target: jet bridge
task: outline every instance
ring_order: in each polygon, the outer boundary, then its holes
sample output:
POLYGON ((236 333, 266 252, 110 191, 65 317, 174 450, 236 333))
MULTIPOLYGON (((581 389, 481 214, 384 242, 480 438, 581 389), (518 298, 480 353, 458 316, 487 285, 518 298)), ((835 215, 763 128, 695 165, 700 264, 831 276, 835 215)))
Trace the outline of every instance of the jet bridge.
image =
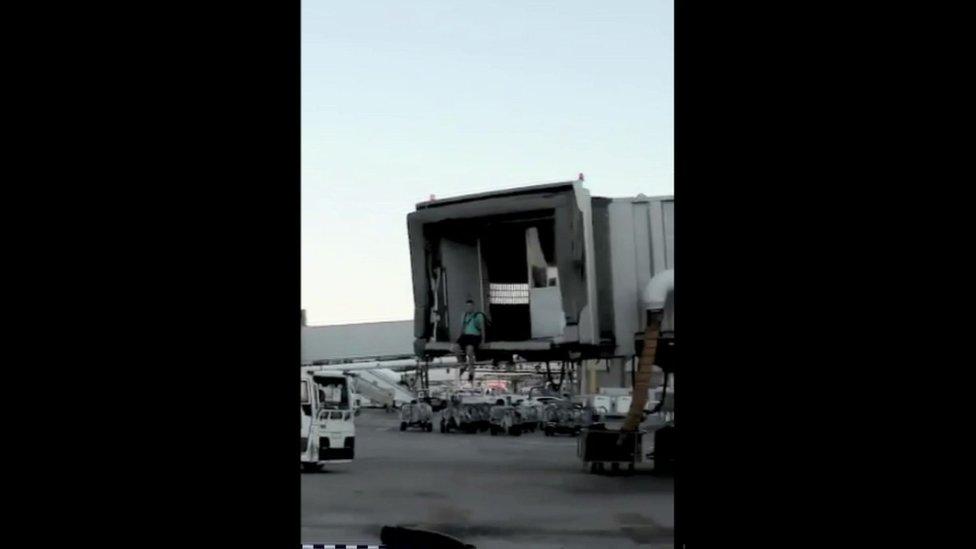
POLYGON ((454 353, 467 300, 472 300, 490 319, 486 342, 479 350, 479 360, 511 360, 514 354, 529 361, 577 361, 596 358, 626 358, 635 356, 634 337, 643 332, 643 313, 637 305, 644 285, 654 274, 673 267, 673 197, 644 197, 613 198, 591 197, 581 179, 422 202, 407 217, 414 300, 414 351, 422 359, 454 353))

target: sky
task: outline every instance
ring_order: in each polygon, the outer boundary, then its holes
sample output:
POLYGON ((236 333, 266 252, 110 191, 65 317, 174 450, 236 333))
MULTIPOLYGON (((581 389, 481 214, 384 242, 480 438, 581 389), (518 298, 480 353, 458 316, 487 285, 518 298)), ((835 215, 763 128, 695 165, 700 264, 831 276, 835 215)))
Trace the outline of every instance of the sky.
POLYGON ((413 319, 413 303, 406 216, 420 201, 539 183, 574 180, 580 172, 593 196, 673 195, 673 0, 549 1, 520 0, 463 2, 444 0, 304 0, 302 11, 302 301, 310 325, 413 319))

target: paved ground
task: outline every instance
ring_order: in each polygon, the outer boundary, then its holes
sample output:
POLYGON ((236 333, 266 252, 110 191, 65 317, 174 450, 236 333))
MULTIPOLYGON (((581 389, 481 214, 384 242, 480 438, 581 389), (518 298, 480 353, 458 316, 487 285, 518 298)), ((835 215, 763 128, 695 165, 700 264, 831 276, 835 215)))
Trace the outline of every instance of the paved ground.
POLYGON ((398 415, 365 409, 357 419, 356 459, 353 463, 331 466, 322 472, 302 475, 302 538, 304 543, 378 543, 382 525, 413 525, 451 534, 482 549, 616 547, 673 548, 673 480, 650 475, 650 464, 640 464, 636 475, 629 477, 607 477, 584 473, 576 457, 576 438, 546 437, 540 432, 517 437, 437 432, 398 431, 398 415))

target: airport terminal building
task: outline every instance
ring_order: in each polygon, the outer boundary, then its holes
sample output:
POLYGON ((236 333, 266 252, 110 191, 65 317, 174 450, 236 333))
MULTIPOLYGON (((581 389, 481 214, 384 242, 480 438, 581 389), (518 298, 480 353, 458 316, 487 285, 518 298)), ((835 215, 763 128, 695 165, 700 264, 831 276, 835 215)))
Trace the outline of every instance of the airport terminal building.
POLYGON ((301 356, 302 364, 311 364, 315 362, 338 362, 365 359, 391 360, 414 357, 414 324, 412 320, 320 326, 306 326, 303 313, 301 344, 301 356))

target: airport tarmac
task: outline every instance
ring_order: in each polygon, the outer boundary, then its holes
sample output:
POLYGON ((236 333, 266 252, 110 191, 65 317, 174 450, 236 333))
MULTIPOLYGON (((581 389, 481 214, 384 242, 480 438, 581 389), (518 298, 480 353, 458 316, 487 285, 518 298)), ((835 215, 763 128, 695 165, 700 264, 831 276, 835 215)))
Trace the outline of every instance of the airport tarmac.
POLYGON ((356 458, 352 463, 327 466, 323 472, 302 474, 301 530, 303 543, 379 544, 380 529, 385 525, 417 526, 449 534, 481 549, 617 547, 673 549, 674 479, 652 476, 650 463, 639 464, 635 476, 596 476, 583 471, 576 455, 575 437, 545 437, 540 431, 516 437, 453 433, 442 434, 436 429, 430 433, 413 430, 399 432, 399 414, 365 408, 356 420, 356 458))

